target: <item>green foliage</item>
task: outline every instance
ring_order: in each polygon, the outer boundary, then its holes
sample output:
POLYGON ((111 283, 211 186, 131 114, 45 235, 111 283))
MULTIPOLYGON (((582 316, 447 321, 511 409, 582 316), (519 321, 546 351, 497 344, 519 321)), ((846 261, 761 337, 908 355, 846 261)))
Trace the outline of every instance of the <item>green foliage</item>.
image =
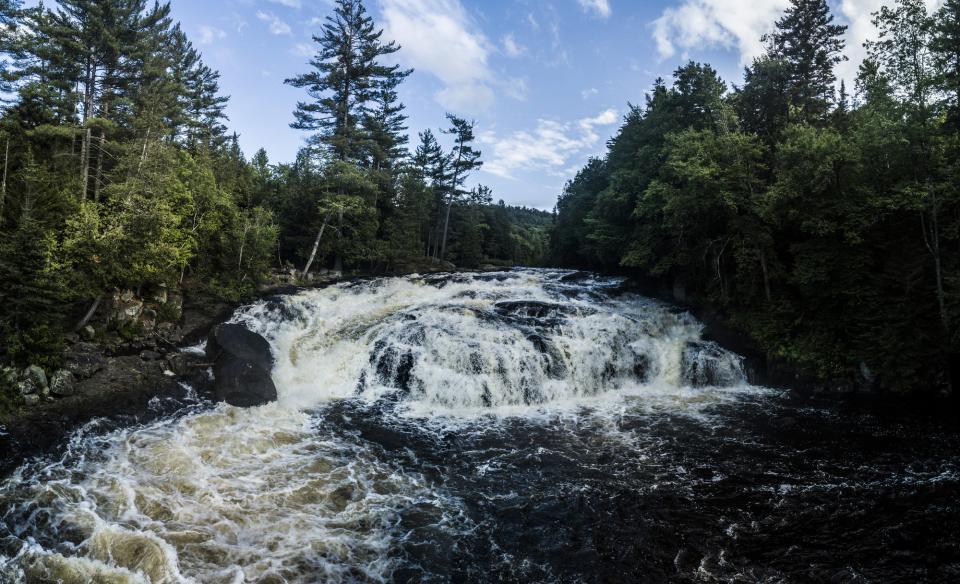
POLYGON ((561 194, 551 241, 551 255, 561 264, 608 269, 619 265, 642 272, 723 310, 734 324, 751 335, 772 359, 792 363, 823 378, 854 378, 862 362, 879 375, 885 387, 896 390, 952 389, 947 369, 960 351, 957 321, 960 316, 960 182, 960 137, 953 113, 957 97, 957 2, 950 1, 932 18, 920 0, 900 0, 874 14, 880 37, 868 45, 869 58, 861 64, 857 84, 858 99, 851 104, 843 87, 835 104, 833 67, 839 62, 842 27, 835 26, 823 0, 795 0, 768 40, 768 52, 747 68, 744 86, 728 96, 709 67, 691 63, 675 72, 672 87, 657 80, 643 108, 632 107, 604 159, 591 160, 561 194))

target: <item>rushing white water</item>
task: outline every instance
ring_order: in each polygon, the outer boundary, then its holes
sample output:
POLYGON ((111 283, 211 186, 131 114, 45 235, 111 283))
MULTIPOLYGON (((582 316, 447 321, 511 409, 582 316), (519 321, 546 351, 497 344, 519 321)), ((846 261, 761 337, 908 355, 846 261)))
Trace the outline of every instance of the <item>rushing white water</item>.
POLYGON ((349 432, 337 432, 319 412, 347 399, 382 415, 449 427, 459 420, 494 425, 503 420, 592 410, 598 416, 626 409, 697 415, 711 405, 760 390, 746 386, 740 358, 700 339, 701 326, 690 316, 641 297, 605 295, 618 281, 590 278, 573 281, 564 272, 522 271, 498 274, 398 278, 347 284, 254 304, 239 311, 233 319, 269 338, 276 358, 274 377, 280 397, 276 404, 245 410, 222 405, 195 407, 174 417, 102 434, 94 425, 76 435, 61 459, 28 464, 0 484, 0 496, 6 501, 0 541, 0 581, 182 583, 387 581, 402 561, 396 545, 410 536, 399 518, 415 512, 419 528, 455 537, 472 529, 458 499, 440 481, 394 463, 377 445, 349 432))

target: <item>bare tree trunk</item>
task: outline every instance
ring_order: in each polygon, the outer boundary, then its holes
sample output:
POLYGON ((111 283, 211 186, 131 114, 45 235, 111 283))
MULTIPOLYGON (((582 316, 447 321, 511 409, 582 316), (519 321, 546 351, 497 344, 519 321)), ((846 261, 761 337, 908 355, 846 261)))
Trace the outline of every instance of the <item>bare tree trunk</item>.
POLYGON ((308 275, 315 258, 320 243, 328 222, 332 215, 332 210, 325 218, 316 238, 313 245, 312 250, 301 276, 302 278, 306 278, 308 275))
POLYGON ((766 299, 769 303, 772 299, 771 288, 770 286, 768 268, 766 259, 765 254, 761 249, 759 252, 760 258, 760 262, 763 274, 764 286, 766 299))
POLYGON ((148 128, 145 134, 144 143, 139 163, 138 164, 137 175, 139 176, 146 158, 148 144, 149 140, 150 132, 150 128, 148 128))
POLYGON ((7 189, 7 179, 8 171, 9 151, 10 141, 8 136, 6 140, 2 181, 0 184, 0 223, 2 223, 4 209, 7 189))
POLYGON ((81 189, 82 199, 86 200, 88 189, 89 162, 90 156, 91 132, 91 128, 87 127, 84 133, 81 155, 81 189))
POLYGON ((103 130, 101 130, 101 134, 99 139, 98 158, 94 186, 94 192, 93 199, 95 202, 99 202, 100 196, 100 188, 102 180, 103 158, 105 147, 105 134, 103 130))
POLYGON ((82 328, 87 325, 90 320, 91 320, 102 301, 103 295, 101 294, 95 298, 92 304, 81 320, 75 325, 74 330, 78 330, 82 328))
POLYGON ((445 216, 444 227, 442 236, 440 252, 438 258, 441 262, 445 256, 447 242, 449 222, 453 200, 452 193, 447 205, 445 216))
POLYGON ((921 224, 923 231, 925 244, 934 261, 936 291, 939 313, 942 327, 948 339, 950 335, 950 328, 949 315, 946 306, 945 292, 943 280, 942 265, 937 204, 931 211, 929 225, 923 212, 921 212, 921 224))

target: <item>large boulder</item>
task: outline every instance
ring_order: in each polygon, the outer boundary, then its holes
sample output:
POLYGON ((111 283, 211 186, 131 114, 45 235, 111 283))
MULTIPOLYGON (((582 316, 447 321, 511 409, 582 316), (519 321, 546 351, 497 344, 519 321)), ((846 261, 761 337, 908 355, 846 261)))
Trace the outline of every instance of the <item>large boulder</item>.
POLYGON ((50 379, 50 390, 52 394, 59 397, 63 397, 73 395, 75 391, 75 379, 73 374, 64 368, 55 372, 50 379))
POLYGON ((249 330, 239 324, 222 324, 217 326, 210 332, 205 350, 207 358, 213 364, 214 382, 214 393, 218 400, 240 407, 257 406, 277 400, 277 390, 272 380, 271 373, 274 361, 269 344, 262 336, 249 330))

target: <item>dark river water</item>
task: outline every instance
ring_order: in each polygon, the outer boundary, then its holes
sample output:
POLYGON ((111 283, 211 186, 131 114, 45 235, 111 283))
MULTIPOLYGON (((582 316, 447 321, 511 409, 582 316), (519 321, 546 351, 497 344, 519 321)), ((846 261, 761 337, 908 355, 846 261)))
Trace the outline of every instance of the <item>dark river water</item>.
POLYGON ((617 280, 557 271, 520 270, 493 274, 397 278, 347 284, 259 302, 239 310, 233 319, 269 338, 277 361, 274 377, 280 396, 277 403, 245 410, 195 399, 152 422, 118 427, 96 421, 76 434, 59 454, 30 462, 0 481, 0 582, 298 583, 317 582, 960 582, 960 428, 949 413, 867 401, 798 395, 748 384, 739 357, 701 338, 701 325, 685 313, 645 298, 619 292, 617 280))

